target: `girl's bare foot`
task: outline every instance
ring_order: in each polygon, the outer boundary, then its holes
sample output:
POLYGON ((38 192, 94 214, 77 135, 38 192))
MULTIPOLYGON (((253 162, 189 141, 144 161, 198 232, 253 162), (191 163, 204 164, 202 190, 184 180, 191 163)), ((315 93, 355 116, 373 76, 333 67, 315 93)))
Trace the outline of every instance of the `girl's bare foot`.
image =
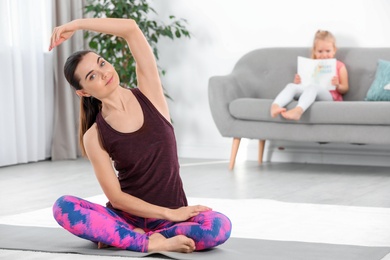
POLYGON ((148 252, 163 251, 179 252, 186 253, 190 253, 194 251, 195 249, 195 244, 193 240, 183 235, 179 235, 171 238, 166 238, 162 235, 158 233, 155 233, 149 237, 149 241, 148 252))
MULTIPOLYGON (((112 247, 111 245, 108 245, 101 242, 98 242, 98 249, 100 249, 112 247)), ((133 228, 133 231, 141 234, 145 234, 145 231, 143 229, 139 228, 135 228, 134 230, 133 228)))
POLYGON ((286 112, 286 108, 280 107, 280 106, 276 104, 272 104, 271 109, 271 117, 275 118, 276 117, 280 114, 284 112, 286 112))
POLYGON ((303 110, 301 107, 296 107, 292 109, 285 112, 282 112, 281 114, 285 119, 292 120, 296 120, 296 121, 300 120, 301 117, 304 111, 303 110))

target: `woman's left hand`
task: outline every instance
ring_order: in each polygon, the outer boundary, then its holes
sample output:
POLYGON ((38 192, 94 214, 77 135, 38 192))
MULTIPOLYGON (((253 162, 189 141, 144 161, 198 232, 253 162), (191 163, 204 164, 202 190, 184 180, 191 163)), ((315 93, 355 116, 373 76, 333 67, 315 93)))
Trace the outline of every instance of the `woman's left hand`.
POLYGON ((170 209, 167 213, 166 219, 173 222, 178 222, 185 221, 192 217, 196 216, 200 213, 204 211, 208 211, 213 210, 210 208, 205 206, 199 205, 195 205, 197 206, 191 206, 183 207, 176 209, 170 209))

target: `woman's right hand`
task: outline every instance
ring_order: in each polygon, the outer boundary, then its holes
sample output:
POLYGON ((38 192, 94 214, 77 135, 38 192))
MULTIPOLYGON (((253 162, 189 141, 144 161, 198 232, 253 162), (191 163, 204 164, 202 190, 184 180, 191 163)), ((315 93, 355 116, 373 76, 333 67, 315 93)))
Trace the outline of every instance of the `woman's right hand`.
POLYGON ((77 21, 72 21, 70 22, 65 24, 54 28, 51 38, 50 42, 49 51, 61 44, 65 41, 72 37, 72 36, 77 29, 76 22, 77 21))
POLYGON ((301 79, 299 75, 300 74, 296 74, 294 78, 294 83, 296 84, 300 84, 301 83, 301 79))
POLYGON ((213 210, 210 208, 205 206, 199 205, 195 205, 197 206, 191 206, 183 207, 176 209, 169 209, 167 213, 166 219, 173 222, 178 222, 185 221, 199 214, 204 211, 208 211, 213 210))

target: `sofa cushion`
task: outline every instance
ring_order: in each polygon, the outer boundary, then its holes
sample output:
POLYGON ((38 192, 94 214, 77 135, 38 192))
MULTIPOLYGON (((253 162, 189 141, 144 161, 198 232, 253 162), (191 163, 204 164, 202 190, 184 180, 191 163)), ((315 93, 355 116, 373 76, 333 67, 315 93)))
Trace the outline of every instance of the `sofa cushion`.
MULTIPOLYGON (((240 98, 232 101, 229 105, 229 111, 234 118, 242 120, 246 120, 263 121, 279 123, 304 124, 328 124, 341 125, 345 124, 366 125, 390 125, 390 118, 389 114, 390 108, 390 102, 377 102, 355 101, 332 102, 322 101, 315 102, 303 115, 299 121, 286 120, 280 116, 273 118, 270 115, 270 107, 272 103, 273 99, 240 98)), ((295 100, 286 107, 289 108, 296 106, 295 100)))
POLYGON ((373 82, 370 88, 367 93, 366 100, 369 101, 390 101, 390 63, 389 61, 379 60, 378 63, 374 81, 373 82))

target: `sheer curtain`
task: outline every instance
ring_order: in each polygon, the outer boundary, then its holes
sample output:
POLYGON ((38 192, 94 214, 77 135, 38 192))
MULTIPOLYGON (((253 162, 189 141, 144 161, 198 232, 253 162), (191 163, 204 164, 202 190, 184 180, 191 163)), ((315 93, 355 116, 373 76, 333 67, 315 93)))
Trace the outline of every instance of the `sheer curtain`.
POLYGON ((50 36, 54 26, 82 17, 83 7, 83 0, 0 0, 0 123, 0 167, 8 165, 38 161, 50 158, 54 160, 63 159, 73 159, 79 157, 77 138, 78 100, 64 78, 63 73, 63 66, 67 57, 76 50, 83 48, 83 38, 81 32, 76 33, 73 38, 51 52, 48 52, 50 36))
POLYGON ((48 39, 51 29, 51 0, 30 1, 22 0, 0 0, 0 68, 1 80, 0 87, 1 91, 0 96, 0 166, 42 160, 50 157, 51 142, 53 97, 52 78, 48 70, 51 66, 51 54, 47 53, 48 45, 48 39))

